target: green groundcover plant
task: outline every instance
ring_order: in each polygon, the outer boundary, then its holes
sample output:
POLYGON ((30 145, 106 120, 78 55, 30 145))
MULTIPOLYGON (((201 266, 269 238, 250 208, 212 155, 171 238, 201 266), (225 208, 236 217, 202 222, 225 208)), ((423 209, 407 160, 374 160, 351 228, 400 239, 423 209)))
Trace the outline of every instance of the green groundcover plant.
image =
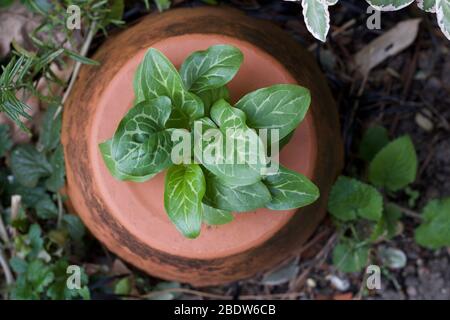
POLYGON ((164 203, 167 214, 176 227, 185 237, 195 238, 199 235, 202 222, 212 225, 224 224, 233 221, 232 212, 252 211, 263 207, 275 210, 288 210, 312 204, 319 196, 318 188, 304 176, 280 165, 276 171, 269 174, 264 171, 271 165, 265 145, 273 146, 277 143, 284 145, 305 115, 311 100, 308 90, 297 85, 287 84, 274 85, 248 93, 232 106, 226 85, 237 73, 244 58, 239 49, 229 45, 215 45, 204 51, 196 51, 186 59, 179 70, 158 50, 150 48, 136 71, 134 82, 135 100, 134 105, 122 119, 113 137, 99 146, 110 173, 117 179, 138 182, 147 181, 167 168, 164 203), (203 129, 215 129, 214 139, 201 139, 193 142, 193 149, 198 148, 205 153, 183 154, 181 162, 174 160, 172 155, 177 145, 176 137, 192 137, 200 124, 203 129), (204 156, 211 145, 220 146, 231 135, 238 145, 232 152, 233 159, 242 161, 226 162, 218 152, 214 154, 215 161, 206 161, 204 156), (271 129, 270 143, 265 143, 258 135, 256 130, 271 129), (256 141, 257 162, 250 161, 250 155, 256 151, 247 146, 256 141))
MULTIPOLYGON (((333 263, 340 270, 346 272, 356 272, 360 271, 374 260, 370 253, 380 242, 387 242, 401 232, 400 223, 402 216, 408 213, 421 222, 415 230, 415 240, 419 245, 431 249, 438 249, 443 247, 450 246, 450 198, 436 199, 429 201, 423 209, 422 214, 410 213, 416 205, 416 201, 419 196, 418 192, 411 189, 409 185, 415 181, 417 172, 418 162, 415 148, 409 136, 403 136, 391 141, 388 136, 388 132, 384 127, 374 126, 368 130, 363 137, 359 149, 359 157, 368 162, 368 166, 361 178, 368 182, 345 176, 340 176, 332 189, 329 198, 328 209, 337 227, 340 236, 339 241, 333 252, 333 263), (408 208, 401 207, 397 204, 402 196, 408 198, 408 208)), ((382 247, 377 256, 389 266, 402 267, 406 262, 406 256, 400 250, 382 247)))

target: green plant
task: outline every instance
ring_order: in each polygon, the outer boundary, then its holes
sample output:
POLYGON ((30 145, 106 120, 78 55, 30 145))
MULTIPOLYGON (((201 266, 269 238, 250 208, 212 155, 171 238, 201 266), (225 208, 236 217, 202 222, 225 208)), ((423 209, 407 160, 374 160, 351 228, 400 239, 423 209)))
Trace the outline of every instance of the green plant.
MULTIPOLYGON (((429 202, 425 207, 422 215, 416 214, 409 209, 401 207, 395 203, 400 192, 409 196, 414 195, 414 201, 409 200, 410 204, 415 205, 416 192, 412 192, 408 185, 415 181, 417 170, 417 158, 414 146, 410 138, 406 135, 389 142, 387 131, 382 127, 377 126, 368 129, 363 137, 359 150, 359 157, 369 162, 368 169, 364 176, 367 177, 368 182, 364 182, 345 176, 341 176, 334 185, 330 194, 328 208, 338 229, 339 241, 333 252, 333 264, 342 271, 347 272, 361 271, 369 263, 371 246, 381 241, 387 240, 397 235, 398 223, 403 214, 410 214, 416 219, 424 219, 415 232, 416 242, 425 247, 435 249, 450 245, 450 199, 434 200, 429 202)), ((405 260, 395 249, 385 249, 382 257, 397 255, 405 260)))
MULTIPOLYGON (((419 8, 430 13, 436 13, 437 21, 442 31, 447 38, 450 39, 450 0, 365 0, 374 8, 381 11, 396 11, 404 8, 415 2, 416 2, 419 8)), ((300 1, 303 8, 303 14, 305 23, 307 28, 314 37, 324 42, 326 39, 330 26, 330 18, 329 7, 337 4, 339 0, 293 0, 296 1, 300 1)))
POLYGON ((183 63, 179 72, 161 52, 152 48, 148 50, 135 75, 134 81, 135 103, 121 121, 112 139, 100 144, 100 149, 109 170, 116 179, 143 182, 167 168, 164 201, 166 212, 179 231, 188 238, 194 238, 199 235, 202 222, 210 224, 223 224, 233 220, 232 212, 250 211, 265 207, 275 210, 286 210, 305 206, 315 201, 319 195, 317 187, 303 175, 280 166, 278 171, 269 173, 265 171, 271 165, 263 142, 258 135, 256 129, 271 129, 279 135, 271 137, 270 146, 288 137, 304 118, 310 103, 309 90, 296 85, 282 84, 260 89, 245 95, 232 107, 226 85, 237 73, 243 60, 243 55, 237 48, 227 45, 215 45, 204 51, 193 52, 183 63), (238 144, 229 154, 219 152, 229 137, 238 144), (195 140, 185 148, 179 141, 190 140, 192 136, 195 140), (212 134, 208 139, 202 134, 203 130, 212 134), (231 155, 232 162, 225 161, 231 155), (209 155, 214 161, 207 161, 209 155))

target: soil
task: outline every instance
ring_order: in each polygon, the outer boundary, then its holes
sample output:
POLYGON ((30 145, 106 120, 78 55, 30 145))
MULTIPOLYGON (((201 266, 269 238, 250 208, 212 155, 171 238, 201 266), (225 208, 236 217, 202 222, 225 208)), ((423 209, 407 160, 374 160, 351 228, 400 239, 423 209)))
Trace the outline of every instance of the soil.
MULTIPOLYGON (((434 15, 424 13, 414 7, 393 13, 382 13, 382 30, 369 30, 366 26, 366 2, 359 0, 340 0, 338 5, 331 8, 331 33, 337 32, 336 36, 329 36, 327 43, 318 45, 305 28, 299 3, 274 0, 233 0, 222 2, 245 11, 251 16, 271 21, 284 29, 305 46, 311 48, 327 77, 339 107, 346 154, 346 166, 345 173, 349 174, 362 165, 355 155, 360 137, 366 128, 374 124, 379 124, 388 128, 391 138, 406 134, 412 136, 419 158, 419 175, 411 189, 419 192, 419 199, 411 209, 419 213, 425 203, 434 198, 450 196, 450 42, 442 35, 437 26, 434 15), (351 69, 351 57, 370 41, 396 25, 400 21, 417 17, 422 18, 420 31, 415 42, 404 51, 388 59, 370 72, 366 83, 358 96, 362 81, 351 69), (354 23, 343 31, 338 28, 354 19, 354 23), (424 125, 423 117, 429 120, 424 125)), ((241 299, 258 298, 315 299, 450 299, 450 249, 432 251, 421 248, 414 243, 413 237, 418 221, 406 216, 402 220, 403 232, 384 245, 402 250, 407 255, 407 265, 399 270, 390 270, 382 276, 382 288, 368 293, 363 291, 364 274, 341 274, 333 267, 330 260, 330 254, 335 238, 333 226, 329 221, 319 228, 307 247, 294 262, 289 262, 288 267, 280 271, 276 279, 267 280, 267 276, 261 275, 252 279, 225 286, 199 289, 182 286, 191 291, 182 298, 201 298, 216 297, 241 299)), ((146 12, 137 1, 127 9, 126 19, 129 23, 146 12)), ((177 1, 175 6, 190 6, 205 5, 198 1, 177 1)), ((408 207, 408 196, 404 194, 398 198, 398 203, 408 207)), ((150 279, 136 271, 139 279, 144 278, 152 284, 157 284, 159 279, 150 279)))

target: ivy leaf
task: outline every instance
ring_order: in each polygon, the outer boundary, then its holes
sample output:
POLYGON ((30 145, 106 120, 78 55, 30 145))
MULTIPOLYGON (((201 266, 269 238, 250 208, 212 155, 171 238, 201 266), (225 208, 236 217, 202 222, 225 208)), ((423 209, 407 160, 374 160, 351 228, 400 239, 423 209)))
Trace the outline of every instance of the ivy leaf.
POLYGON ((205 116, 209 116, 210 112, 210 109, 214 103, 222 99, 229 102, 230 101, 230 97, 229 92, 226 86, 222 87, 208 90, 206 90, 197 94, 203 102, 204 106, 204 112, 205 116))
POLYGON ((417 4, 419 8, 427 12, 435 13, 436 11, 436 4, 437 0, 417 0, 417 4))
POLYGON ((369 252, 369 248, 366 246, 355 242, 349 239, 344 239, 344 241, 339 242, 336 246, 333 251, 332 257, 333 265, 338 269, 343 272, 360 272, 366 265, 368 260, 369 252))
POLYGON ((202 158, 198 160, 211 172, 216 175, 225 183, 232 185, 249 185, 261 180, 262 174, 265 167, 265 150, 262 142, 254 130, 250 129, 245 122, 245 115, 241 110, 232 107, 224 100, 220 100, 213 105, 211 112, 211 118, 219 127, 220 131, 216 130, 213 144, 206 139, 198 142, 203 144, 203 149, 202 158), (231 143, 233 149, 230 153, 228 148, 231 143))
POLYGON ((61 117, 61 112, 55 120, 54 118, 55 114, 58 108, 57 104, 49 106, 44 115, 42 125, 40 132, 39 140, 38 144, 44 151, 55 150, 60 143, 60 135, 62 122, 61 117))
POLYGON ((267 203, 271 201, 271 196, 269 191, 262 181, 249 185, 243 186, 227 185, 221 181, 218 177, 210 173, 206 172, 206 190, 204 202, 208 205, 223 210, 237 212, 241 212, 252 211, 264 207, 267 203))
POLYGON ((57 192, 64 186, 65 182, 65 174, 64 153, 63 148, 61 144, 60 144, 51 156, 49 162, 52 167, 52 173, 45 183, 48 190, 53 192, 57 192))
POLYGON ((12 147, 12 143, 10 135, 10 130, 8 125, 6 124, 0 124, 0 158, 4 156, 8 150, 9 151, 12 147))
POLYGON ((49 219, 56 218, 58 215, 58 209, 55 204, 50 198, 51 197, 45 197, 39 201, 36 205, 35 209, 37 214, 39 218, 44 219, 49 219))
POLYGON ((83 291, 85 291, 86 286, 88 282, 88 277, 85 272, 83 268, 81 268, 80 281, 81 289, 69 289, 67 285, 67 281, 68 277, 67 270, 69 264, 66 259, 61 259, 51 266, 51 270, 54 275, 54 279, 48 288, 46 294, 50 299, 55 300, 67 300, 75 298, 83 297, 83 291))
POLYGON ((79 217, 71 214, 65 214, 63 217, 62 222, 63 220, 63 225, 67 230, 71 238, 72 239, 76 242, 80 242, 84 236, 86 231, 85 227, 83 223, 79 217))
POLYGON ((330 17, 328 9, 328 3, 324 0, 302 0, 302 4, 304 20, 307 28, 310 33, 317 39, 325 43, 330 26, 330 17))
POLYGON ((197 94, 208 90, 222 87, 228 83, 237 73, 243 61, 243 53, 238 49, 229 45, 214 45, 203 51, 197 51, 190 55, 183 63, 180 70, 180 73, 186 88, 187 89, 197 94))
POLYGON ((369 169, 369 179, 371 183, 378 187, 386 188, 391 191, 397 191, 405 187, 416 179, 417 167, 417 158, 414 146, 409 136, 403 136, 391 142, 382 149, 375 157, 370 164, 369 169))
POLYGON ((264 178, 264 183, 268 188, 273 199, 265 206, 268 208, 274 210, 286 210, 298 208, 309 205, 317 200, 319 196, 319 190, 308 178, 294 171, 288 169, 280 165, 278 173, 273 175, 270 175, 264 178))
POLYGON ((328 209, 333 216, 338 219, 344 221, 355 220, 358 216, 370 220, 377 221, 382 217, 383 201, 381 194, 376 189, 371 186, 351 178, 343 176, 340 176, 331 191, 328 205, 328 209))
POLYGON ((28 239, 31 249, 31 251, 28 257, 32 260, 33 258, 34 260, 43 249, 44 242, 42 238, 42 231, 39 225, 38 224, 34 224, 32 225, 31 225, 27 235, 28 239))
POLYGON ((446 37, 450 40, 450 0, 436 0, 436 11, 438 23, 442 31, 446 37))
POLYGON ((399 10, 406 7, 415 1, 416 0, 366 0, 372 7, 380 11, 394 11, 399 10))
POLYGON ((20 145, 13 150, 11 158, 11 169, 18 182, 25 186, 32 188, 36 186, 40 178, 50 176, 52 173, 52 167, 43 154, 39 153, 32 145, 20 145))
POLYGON ((423 223, 415 230, 415 241, 422 246, 433 249, 437 249, 446 246, 450 246, 450 198, 445 198, 443 199, 430 201, 425 207, 423 211, 423 223))
POLYGON ((176 225, 177 229, 186 237, 191 239, 195 238, 199 235, 202 221, 202 200, 205 193, 205 179, 202 170, 198 164, 191 164, 189 165, 174 165, 168 169, 165 182, 164 205, 167 213, 172 222, 176 225))
POLYGON ((388 132, 385 127, 379 126, 375 126, 368 129, 364 134, 359 147, 359 156, 363 159, 367 161, 371 161, 378 152, 385 146, 389 143, 389 139, 388 132))
POLYGON ((287 84, 281 84, 260 89, 247 94, 236 103, 236 108, 241 109, 245 114, 247 118, 247 123, 249 127, 256 129, 279 129, 279 139, 282 139, 295 129, 304 118, 309 107, 311 100, 310 94, 308 90, 297 85, 287 84))
POLYGON ((139 66, 135 75, 134 84, 136 99, 138 101, 154 99, 163 96, 169 97, 171 101, 173 110, 168 123, 168 127, 184 128, 188 128, 191 122, 203 116, 204 112, 204 108, 201 99, 187 91, 178 72, 171 62, 159 51, 151 47, 147 52, 141 65, 139 66))
MULTIPOLYGON (((115 163, 116 171, 112 167, 114 173, 121 172, 124 176, 141 177, 146 177, 158 173, 171 165, 171 161, 170 156, 172 144, 170 130, 165 130, 165 125, 169 117, 171 110, 169 98, 165 96, 142 102, 133 107, 125 116, 121 121, 113 138, 111 148, 111 158, 115 163)), ((107 146, 103 146, 102 149, 107 152, 107 146)))
POLYGON ((214 208, 203 203, 202 202, 203 210, 203 220, 206 224, 211 225, 221 225, 229 223, 233 221, 234 217, 231 213, 231 212, 214 208))

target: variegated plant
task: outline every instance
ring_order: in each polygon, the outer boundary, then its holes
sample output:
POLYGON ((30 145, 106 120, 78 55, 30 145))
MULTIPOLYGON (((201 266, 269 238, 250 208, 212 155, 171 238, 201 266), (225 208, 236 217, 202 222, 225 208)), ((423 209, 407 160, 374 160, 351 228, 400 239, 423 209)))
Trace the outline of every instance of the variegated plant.
MULTIPOLYGON (((365 0, 374 8, 381 11, 394 11, 399 10, 408 6, 415 2, 419 8, 427 12, 434 13, 436 14, 438 23, 442 31, 450 41, 450 0, 365 0)), ((307 28, 314 37, 324 42, 326 39, 330 26, 330 20, 329 7, 335 5, 340 0, 285 0, 288 1, 300 1, 303 9, 304 20, 307 28)))
POLYGON ((160 51, 150 47, 134 76, 135 101, 133 106, 123 118, 111 139, 99 145, 106 165, 112 175, 119 180, 138 182, 150 180, 157 174, 167 169, 165 184, 164 206, 169 218, 186 238, 195 238, 199 235, 202 224, 217 225, 231 222, 235 216, 231 212, 253 211, 259 208, 268 208, 272 210, 289 210, 312 204, 319 196, 319 190, 307 177, 279 165, 274 172, 266 172, 268 155, 266 147, 255 130, 270 130, 278 134, 270 135, 271 159, 274 143, 285 145, 298 125, 304 119, 311 100, 308 89, 292 84, 281 84, 259 89, 245 95, 232 107, 227 85, 238 72, 244 57, 240 50, 230 45, 215 45, 206 50, 192 53, 184 62, 179 71, 173 65, 160 51), (205 135, 188 145, 182 163, 172 157, 178 145, 178 137, 195 137, 200 127, 205 128, 205 135), (225 155, 218 151, 223 142, 227 143, 231 137, 231 149, 226 148, 225 155), (252 141, 256 142, 255 149, 250 147, 252 141), (190 149, 194 149, 194 156, 191 155, 190 149))

